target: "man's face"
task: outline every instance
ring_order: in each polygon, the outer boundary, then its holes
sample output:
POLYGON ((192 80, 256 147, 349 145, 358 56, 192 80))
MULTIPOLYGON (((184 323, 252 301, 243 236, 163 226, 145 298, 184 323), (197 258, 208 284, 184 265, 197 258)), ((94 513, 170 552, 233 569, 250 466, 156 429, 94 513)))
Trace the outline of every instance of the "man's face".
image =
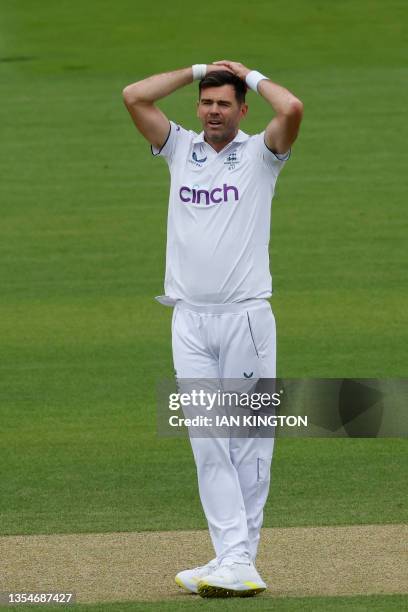
POLYGON ((197 106, 197 115, 202 124, 206 141, 212 144, 225 145, 233 139, 237 133, 240 121, 246 114, 248 108, 246 104, 239 104, 236 99, 235 95, 235 91, 232 85, 227 84, 222 86, 205 88, 201 92, 201 96, 197 106))

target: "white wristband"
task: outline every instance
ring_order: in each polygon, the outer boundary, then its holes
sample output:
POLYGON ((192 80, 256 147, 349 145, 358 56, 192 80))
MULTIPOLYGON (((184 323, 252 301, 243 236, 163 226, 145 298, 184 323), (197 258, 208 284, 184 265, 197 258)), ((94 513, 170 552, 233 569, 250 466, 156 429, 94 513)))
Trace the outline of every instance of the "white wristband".
POLYGON ((245 79, 246 82, 249 88, 256 92, 258 92, 258 86, 260 81, 268 78, 259 72, 255 70, 251 70, 247 75, 245 79))
POLYGON ((207 69, 207 65, 205 64, 196 64, 192 66, 193 80, 200 80, 206 75, 207 69))

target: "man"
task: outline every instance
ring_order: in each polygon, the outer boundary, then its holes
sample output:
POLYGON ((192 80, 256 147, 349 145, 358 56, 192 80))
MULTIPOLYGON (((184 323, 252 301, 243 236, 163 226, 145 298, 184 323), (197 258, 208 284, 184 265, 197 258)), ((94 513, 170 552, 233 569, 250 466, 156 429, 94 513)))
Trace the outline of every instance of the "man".
MULTIPOLYGON (((220 61, 210 65, 199 65, 149 77, 126 87, 123 92, 125 103, 137 128, 151 144, 153 154, 166 158, 171 176, 166 261, 165 295, 158 298, 163 304, 173 305, 172 338, 173 359, 178 380, 220 381, 220 385, 232 379, 276 378, 275 321, 267 298, 272 294, 268 251, 271 203, 278 174, 289 156, 291 147, 297 136, 303 112, 303 105, 294 95, 258 72, 232 61, 220 61), (197 134, 169 121, 154 102, 199 79, 199 99, 196 112, 204 130, 197 134), (260 94, 276 113, 263 133, 249 136, 238 128, 249 110, 244 98, 248 87, 260 94)), ((274 438, 197 437, 189 435, 197 469, 200 496, 217 557, 204 566, 180 572, 176 577, 177 584, 204 597, 241 596, 255 595, 267 588, 254 566, 266 499, 268 494, 274 438)))

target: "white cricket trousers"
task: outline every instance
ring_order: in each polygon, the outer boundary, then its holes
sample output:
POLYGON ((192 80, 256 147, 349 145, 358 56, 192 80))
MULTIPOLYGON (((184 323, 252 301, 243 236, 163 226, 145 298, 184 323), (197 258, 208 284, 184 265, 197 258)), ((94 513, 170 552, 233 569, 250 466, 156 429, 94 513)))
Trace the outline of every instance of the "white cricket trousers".
MULTIPOLYGON (((200 389, 207 384, 210 389, 222 388, 228 379, 244 379, 271 378, 276 377, 276 334, 275 321, 269 302, 262 299, 253 299, 238 303, 215 305, 197 306, 178 301, 174 309, 172 323, 172 341, 173 359, 180 390, 183 386, 183 379, 195 379, 200 381, 200 389)), ((225 559, 236 561, 251 560, 255 561, 263 518, 263 509, 268 495, 274 438, 219 437, 215 434, 211 437, 190 437, 197 470, 199 493, 217 558, 220 562, 225 559)))

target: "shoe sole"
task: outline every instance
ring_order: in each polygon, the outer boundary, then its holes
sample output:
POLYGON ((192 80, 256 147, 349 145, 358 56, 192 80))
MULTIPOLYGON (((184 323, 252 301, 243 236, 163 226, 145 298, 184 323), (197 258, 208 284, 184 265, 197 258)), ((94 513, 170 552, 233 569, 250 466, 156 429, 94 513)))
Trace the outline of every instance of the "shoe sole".
POLYGON ((206 583, 201 583, 198 588, 198 593, 201 597, 206 598, 215 598, 238 597, 251 597, 256 595, 266 590, 266 587, 257 587, 239 590, 235 589, 230 589, 218 586, 211 585, 206 583))

